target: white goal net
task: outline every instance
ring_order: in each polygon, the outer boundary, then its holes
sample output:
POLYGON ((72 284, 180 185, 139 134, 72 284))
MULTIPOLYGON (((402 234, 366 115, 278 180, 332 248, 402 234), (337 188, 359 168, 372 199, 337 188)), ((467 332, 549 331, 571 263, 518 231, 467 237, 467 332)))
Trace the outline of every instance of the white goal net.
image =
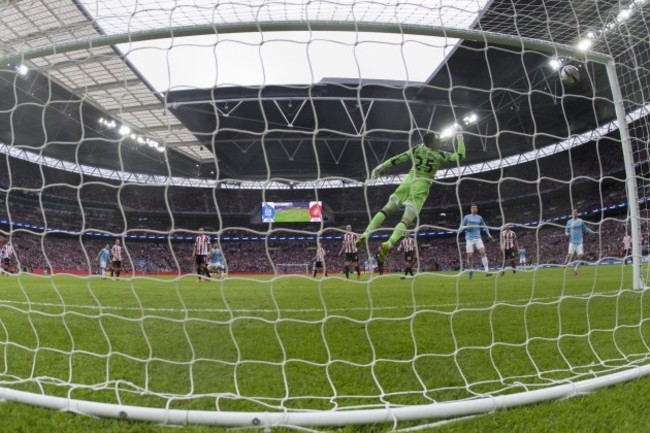
POLYGON ((650 216, 650 86, 649 2, 642 0, 534 0, 359 0, 261 1, 24 0, 0 2, 0 398, 86 414, 170 423, 273 427, 387 423, 454 417, 577 394, 650 373, 650 337, 648 300, 650 216))

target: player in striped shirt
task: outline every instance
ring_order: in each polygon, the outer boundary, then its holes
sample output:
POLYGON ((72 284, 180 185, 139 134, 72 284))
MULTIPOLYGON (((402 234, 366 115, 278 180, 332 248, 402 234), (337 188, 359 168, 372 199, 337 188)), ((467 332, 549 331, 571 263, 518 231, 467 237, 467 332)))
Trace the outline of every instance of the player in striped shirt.
POLYGON ((381 254, 381 246, 379 246, 376 253, 375 258, 377 265, 377 269, 380 276, 384 275, 385 263, 385 258, 380 258, 381 254))
POLYGON ((568 220, 565 229, 565 233, 569 240, 568 254, 565 260, 565 266, 569 264, 571 260, 575 257, 576 259, 574 267, 574 275, 578 276, 578 268, 584 253, 583 242, 583 234, 586 233, 595 234, 595 232, 587 227, 584 221, 579 216, 578 209, 573 209, 572 214, 572 218, 568 220))
POLYGON ((503 276, 505 273, 505 267, 510 263, 514 275, 516 272, 516 258, 519 246, 516 234, 511 228, 510 224, 505 224, 500 234, 500 244, 503 255, 503 266, 499 276, 503 276))
POLYGON ((622 243, 623 241, 623 250, 624 264, 627 265, 628 263, 628 259, 631 263, 633 261, 631 256, 632 250, 632 238, 630 234, 626 233, 623 238, 622 243))
POLYGON ((318 244, 316 250, 315 260, 314 264, 313 273, 313 277, 315 278, 319 270, 322 272, 324 277, 328 277, 325 260, 326 256, 326 252, 322 245, 318 244))
POLYGON ((122 248, 120 240, 116 239, 114 244, 111 248, 112 265, 110 273, 111 278, 119 279, 121 271, 122 263, 122 248))
POLYGON ((435 179, 437 171, 443 163, 458 162, 465 158, 465 145, 460 127, 456 127, 456 139, 457 151, 453 153, 442 151, 442 137, 436 132, 428 132, 423 135, 421 144, 387 160, 375 168, 371 174, 371 178, 377 178, 384 169, 404 163, 410 165, 411 169, 380 211, 374 216, 356 244, 357 247, 361 247, 373 231, 382 225, 387 216, 401 208, 404 209, 401 220, 395 227, 389 239, 381 244, 381 260, 385 258, 392 246, 396 244, 406 231, 408 227, 418 216, 428 196, 430 187, 435 179))
POLYGON ((352 232, 351 224, 346 226, 346 231, 343 235, 343 241, 341 249, 338 254, 339 257, 344 251, 345 255, 344 267, 346 278, 349 278, 350 266, 352 263, 357 274, 357 279, 360 279, 360 268, 358 262, 358 250, 356 245, 358 237, 358 235, 352 232))
POLYGON ((464 232, 466 241, 467 267, 469 271, 468 275, 470 279, 473 277, 473 255, 477 250, 481 257, 481 261, 484 267, 486 276, 490 276, 488 259, 486 253, 484 244, 481 237, 481 231, 484 231, 490 240, 493 239, 483 218, 478 213, 478 205, 472 204, 470 208, 470 214, 464 216, 460 229, 460 233, 464 232))
POLYGON ((409 274, 412 278, 414 275, 412 269, 413 262, 415 254, 415 240, 407 231, 403 238, 398 247, 398 252, 403 250, 404 254, 404 275, 402 279, 406 278, 409 274))
POLYGON ((204 229, 200 228, 198 234, 195 239, 192 256, 194 260, 197 277, 197 283, 201 283, 203 281, 202 276, 211 277, 207 269, 207 262, 206 260, 210 250, 210 237, 204 233, 204 229))
POLYGON ((10 241, 7 241, 0 250, 1 267, 2 271, 1 273, 5 276, 8 276, 11 271, 11 261, 14 254, 14 250, 12 245, 10 241))

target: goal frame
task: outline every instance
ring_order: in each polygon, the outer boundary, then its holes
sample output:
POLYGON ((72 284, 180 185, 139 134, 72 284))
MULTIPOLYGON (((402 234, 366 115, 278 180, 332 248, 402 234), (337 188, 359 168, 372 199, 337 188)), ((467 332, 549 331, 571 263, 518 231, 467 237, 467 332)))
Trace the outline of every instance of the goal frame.
POLYGON ((310 263, 279 263, 274 265, 278 275, 308 275, 310 270, 310 263), (284 267, 300 267, 302 271, 298 273, 294 272, 280 272, 284 267))
MULTIPOLYGON (((532 391, 500 396, 491 396, 470 400, 411 406, 342 411, 272 412, 230 412, 138 407, 65 398, 32 393, 0 387, 0 399, 60 410, 71 411, 88 415, 145 421, 176 425, 203 424, 226 426, 276 427, 287 426, 324 426, 354 424, 390 423, 431 418, 444 418, 491 412, 498 409, 525 405, 553 399, 570 397, 641 377, 650 374, 650 366, 627 366, 625 370, 591 379, 532 391)), ((585 52, 569 45, 484 31, 431 26, 399 25, 345 22, 308 21, 304 22, 272 22, 187 26, 112 35, 56 44, 0 57, 0 63, 15 64, 39 57, 130 42, 201 35, 254 32, 295 31, 343 31, 402 34, 443 37, 490 43, 538 51, 558 56, 568 56, 605 65, 612 94, 621 140, 625 165, 627 196, 630 212, 630 230, 633 242, 632 254, 633 266, 633 289, 638 290, 645 288, 641 276, 641 247, 640 216, 632 147, 614 60, 611 56, 596 52, 585 52)))

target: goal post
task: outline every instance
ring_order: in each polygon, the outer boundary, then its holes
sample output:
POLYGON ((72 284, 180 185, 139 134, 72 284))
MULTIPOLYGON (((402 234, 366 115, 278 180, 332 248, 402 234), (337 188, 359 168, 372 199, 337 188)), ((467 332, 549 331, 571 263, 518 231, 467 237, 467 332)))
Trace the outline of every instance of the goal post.
POLYGON ((108 280, 81 275, 0 275, 0 316, 5 337, 0 343, 0 399, 89 415, 181 425, 198 424, 276 429, 386 423, 396 429, 402 422, 459 417, 568 397, 650 375, 647 297, 650 249, 650 116, 647 36, 628 29, 650 2, 596 0, 607 15, 587 13, 592 1, 573 0, 566 11, 557 2, 423 1, 410 3, 339 0, 194 3, 158 2, 154 9, 126 0, 119 6, 108 0, 56 0, 55 7, 41 0, 0 4, 0 28, 6 27, 0 51, 0 246, 13 245, 7 264, 96 269, 106 242, 120 246, 102 259, 125 273, 108 280), (373 168, 420 145, 418 137, 433 129, 441 133, 443 163, 432 180, 428 198, 408 228, 419 243, 413 267, 424 269, 412 278, 394 278, 409 260, 397 247, 387 252, 386 275, 310 278, 316 265, 300 262, 324 250, 327 269, 353 268, 376 256, 403 216, 389 211, 411 166, 434 168, 434 161, 397 160, 376 179, 373 168), (494 239, 511 224, 531 267, 519 267, 500 242, 467 245, 460 222, 476 203, 494 239), (319 203, 317 218, 298 221, 267 223, 259 215, 260 203, 283 203, 319 203), (229 279, 189 278, 218 246, 228 267, 229 279), (378 219, 386 224, 374 228, 357 252, 343 254, 344 226, 357 235, 378 219), (385 57, 398 78, 370 75, 365 57, 385 57), (299 47, 304 54, 290 69, 284 52, 266 51, 281 42, 299 47), (572 244, 574 207, 584 222, 584 253, 572 244), (163 78, 147 75, 138 54, 154 51, 163 78), (428 57, 414 47, 436 50, 440 61, 419 75, 414 65, 428 57), (580 65, 580 74, 567 84, 550 63, 580 65), (289 83, 275 83, 276 64, 298 72, 289 83), (190 77, 213 67, 200 85, 174 67, 190 62, 190 77), (133 269, 139 264, 169 271, 167 276, 138 275, 133 269), (459 138, 447 132, 461 126, 466 159, 448 156, 458 150, 459 138), (315 53, 326 44, 349 49, 321 60, 315 53), (233 68, 231 63, 251 50, 256 60, 249 68, 233 68), (333 67, 349 60, 352 76, 336 76, 333 67), (196 51, 184 58, 171 48, 177 42, 196 51), (210 250, 197 254, 198 237, 207 236, 210 250))
POLYGON ((630 224, 630 229, 632 240, 633 282, 634 289, 639 290, 647 287, 648 283, 642 277, 641 267, 643 255, 642 250, 642 240, 641 223, 642 221, 638 204, 639 203, 637 179, 637 171, 634 156, 634 150, 632 146, 627 124, 627 119, 621 93, 619 81, 614 63, 611 61, 606 64, 608 77, 610 83, 623 150, 623 156, 626 174, 626 192, 628 196, 630 224))

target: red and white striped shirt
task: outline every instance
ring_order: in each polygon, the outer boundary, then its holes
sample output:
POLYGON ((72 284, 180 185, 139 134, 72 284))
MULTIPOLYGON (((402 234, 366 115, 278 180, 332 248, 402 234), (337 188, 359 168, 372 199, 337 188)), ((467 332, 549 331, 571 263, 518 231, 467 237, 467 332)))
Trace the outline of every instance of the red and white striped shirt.
POLYGON ((513 249, 515 246, 516 235, 515 232, 509 229, 507 229, 501 232, 501 244, 503 249, 513 249))
POLYGON ((111 248, 112 261, 122 261, 122 249, 121 245, 117 244, 114 244, 111 248))
POLYGON ((316 252, 316 260, 321 262, 325 260, 326 252, 322 246, 318 246, 316 252))
POLYGON ((342 250, 347 254, 348 253, 356 253, 357 249, 355 244, 358 236, 354 233, 350 232, 346 232, 343 236, 343 246, 342 250))
POLYGON ((410 237, 404 237, 400 243, 398 250, 402 250, 405 252, 413 252, 415 249, 415 240, 414 238, 409 236, 410 237))
POLYGON ((195 240, 194 250, 194 254, 198 256, 199 255, 207 256, 209 252, 210 248, 210 239, 208 235, 202 234, 198 234, 195 240))
POLYGON ((623 243, 625 251, 626 250, 631 250, 632 248, 632 239, 630 235, 626 234, 623 238, 623 243))
POLYGON ((12 257, 13 253, 13 249, 11 245, 9 244, 5 244, 0 251, 0 258, 5 258, 9 259, 12 257))

